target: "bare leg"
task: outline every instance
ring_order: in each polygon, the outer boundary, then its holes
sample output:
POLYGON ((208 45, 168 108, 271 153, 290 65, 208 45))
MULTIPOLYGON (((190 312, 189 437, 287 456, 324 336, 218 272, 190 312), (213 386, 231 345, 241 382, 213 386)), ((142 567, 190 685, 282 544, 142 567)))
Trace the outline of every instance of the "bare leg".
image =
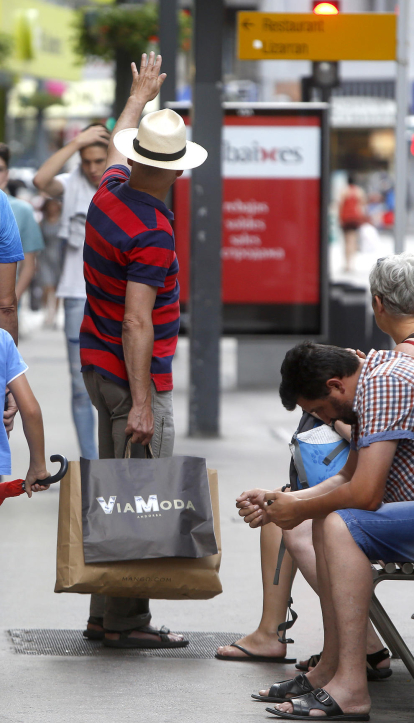
POLYGON ((44 289, 44 305, 46 310, 45 323, 46 326, 53 326, 57 309, 57 301, 55 293, 55 287, 51 286, 46 286, 44 289))
POLYGON ((315 592, 318 593, 315 551, 313 546, 312 533, 312 520, 307 520, 292 530, 283 532, 286 547, 292 557, 295 561, 305 579, 315 592))
MULTIPOLYGON (((237 643, 254 654, 275 657, 285 657, 287 645, 278 642, 277 629, 280 624, 286 620, 287 602, 289 598, 292 574, 292 563, 289 553, 285 554, 281 570, 279 583, 276 587, 273 583, 281 539, 281 530, 275 524, 267 524, 261 530, 261 558, 263 593, 263 609, 261 621, 256 631, 237 641, 237 643)), ((231 656, 237 658, 246 657, 239 649, 228 646, 220 646, 217 651, 221 655, 231 656)))
MULTIPOLYGON (((335 618, 328 585, 328 594, 321 604, 323 615, 325 645, 327 649, 317 666, 306 675, 313 687, 323 687, 333 676, 336 669, 337 663, 338 639, 337 639, 335 618)), ((318 588, 316 577, 319 582, 319 575, 328 576, 324 556, 316 563, 314 547, 321 537, 321 524, 314 525, 312 542, 312 522, 307 521, 293 530, 287 536, 284 532, 286 543, 289 537, 289 548, 298 556, 297 560, 302 566, 302 554, 304 559, 309 564, 313 558, 314 570, 310 564, 308 569, 306 563, 303 565, 305 572, 310 573, 309 578, 318 588), (311 548, 312 553, 308 554, 311 548), (297 530, 297 535, 293 534, 297 530), (303 553, 298 555, 299 551, 303 553)), ((267 695, 269 690, 260 690, 260 695, 267 695)))
MULTIPOLYGON (((306 580, 318 595, 315 552, 312 541, 312 522, 308 520, 292 530, 283 532, 286 546, 306 580)), ((367 640, 367 653, 373 653, 378 651, 383 648, 383 644, 369 620, 368 619, 367 640)), ((389 659, 380 662, 377 666, 379 668, 387 668, 391 665, 389 659)), ((307 659, 299 662, 303 665, 307 663, 307 659)))
MULTIPOLYGON (((336 513, 332 513, 323 521, 314 521, 314 542, 316 553, 318 578, 324 622, 325 639, 323 656, 319 664, 307 676, 314 687, 322 685, 335 700, 345 713, 366 713, 371 709, 366 677, 366 664, 367 626, 369 606, 372 593, 372 580, 370 564, 368 559, 355 543, 342 519, 336 513), (334 667, 336 671, 328 682, 320 683, 320 670, 326 671, 334 667), (339 649, 339 656, 334 652, 339 649)), ((275 707, 286 712, 292 712, 292 707, 290 703, 276 705, 275 707)), ((310 715, 321 715, 321 711, 313 710, 310 715)))
POLYGON ((357 251, 357 232, 354 230, 348 230, 344 231, 345 253, 345 269, 347 272, 352 271, 353 260, 357 251))

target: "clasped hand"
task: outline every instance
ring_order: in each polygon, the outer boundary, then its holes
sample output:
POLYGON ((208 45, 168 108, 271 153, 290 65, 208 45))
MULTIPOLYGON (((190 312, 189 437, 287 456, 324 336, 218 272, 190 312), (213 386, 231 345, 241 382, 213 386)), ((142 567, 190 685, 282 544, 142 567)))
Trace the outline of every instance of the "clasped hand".
POLYGON ((32 492, 44 491, 50 488, 47 483, 47 479, 50 475, 45 466, 41 464, 41 466, 37 468, 30 466, 26 476, 25 483, 25 490, 29 498, 32 497, 32 492), (41 485, 40 481, 45 480, 45 484, 41 485))
POLYGON ((305 519, 301 506, 301 501, 297 499, 294 495, 288 493, 284 493, 279 490, 272 491, 260 489, 254 489, 242 493, 236 500, 236 506, 239 510, 239 514, 250 527, 255 528, 260 527, 271 522, 286 530, 292 529, 301 523, 305 519), (273 503, 268 505, 268 500, 273 503))

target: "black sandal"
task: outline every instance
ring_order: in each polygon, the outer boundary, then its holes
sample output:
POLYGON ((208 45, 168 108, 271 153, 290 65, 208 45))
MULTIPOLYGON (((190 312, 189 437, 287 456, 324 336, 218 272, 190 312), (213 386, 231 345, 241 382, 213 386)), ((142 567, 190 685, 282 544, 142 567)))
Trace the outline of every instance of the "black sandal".
POLYGON ((370 681, 375 681, 382 680, 388 678, 392 675, 393 671, 390 667, 386 668, 377 668, 377 665, 381 662, 390 658, 390 654, 387 648, 383 648, 383 649, 371 654, 367 654, 367 679, 370 681))
POLYGON ((83 637, 90 640, 95 641, 100 641, 104 639, 103 617, 101 618, 90 616, 88 620, 88 623, 103 627, 101 631, 96 630, 87 628, 83 631, 83 637))
POLYGON ((287 713, 271 708, 266 708, 266 711, 280 718, 289 720, 326 721, 327 719, 345 721, 370 721, 370 714, 345 714, 333 698, 323 689, 319 688, 302 696, 297 698, 293 698, 289 701, 293 707, 293 714, 287 713), (324 712, 324 716, 310 716, 310 711, 316 709, 324 712))
POLYGON ((105 635, 103 642, 104 646, 108 647, 126 649, 155 649, 178 648, 185 647, 189 644, 189 640, 171 640, 168 636, 170 630, 163 625, 159 630, 147 625, 146 627, 123 631, 117 631, 105 630, 105 633, 115 633, 119 634, 119 638, 115 640, 108 639, 105 635), (133 631, 152 634, 155 636, 159 636, 160 640, 156 639, 129 637, 133 631))
MULTIPOLYGON (((367 654, 366 658, 367 660, 367 679, 370 681, 377 681, 389 678, 392 674, 392 668, 377 668, 377 665, 384 660, 389 659, 390 655, 388 649, 384 648, 372 654, 367 654)), ((310 667, 316 667, 320 660, 322 653, 312 655, 304 665, 298 664, 294 667, 301 671, 308 672, 310 667)))
POLYGON ((224 655, 217 653, 215 654, 215 658, 220 660, 233 661, 262 662, 268 662, 290 664, 295 663, 297 659, 282 657, 257 655, 252 653, 243 647, 238 645, 235 641, 228 646, 236 648, 245 653, 245 656, 238 656, 224 655))
POLYGON ((297 696, 301 696, 314 690, 312 686, 304 674, 300 674, 293 679, 274 684, 270 687, 268 695, 264 696, 257 694, 252 694, 251 697, 256 700, 264 702, 286 702, 291 700, 291 698, 286 698, 287 694, 292 694, 292 697, 297 696))
POLYGON ((295 665, 296 669, 305 672, 309 672, 309 668, 312 667, 316 667, 320 660, 322 653, 318 654, 311 655, 307 662, 305 664, 301 664, 299 663, 295 665))

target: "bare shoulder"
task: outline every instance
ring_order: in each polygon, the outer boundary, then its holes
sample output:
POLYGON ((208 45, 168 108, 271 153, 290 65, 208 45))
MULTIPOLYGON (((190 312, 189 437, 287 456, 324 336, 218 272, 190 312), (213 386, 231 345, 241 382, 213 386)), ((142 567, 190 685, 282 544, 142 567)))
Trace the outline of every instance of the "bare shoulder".
MULTIPOLYGON (((397 352, 401 352, 413 357, 414 357, 414 343, 408 343, 403 342, 395 346, 393 351, 397 352)), ((413 341, 414 342, 414 338, 413 341)))

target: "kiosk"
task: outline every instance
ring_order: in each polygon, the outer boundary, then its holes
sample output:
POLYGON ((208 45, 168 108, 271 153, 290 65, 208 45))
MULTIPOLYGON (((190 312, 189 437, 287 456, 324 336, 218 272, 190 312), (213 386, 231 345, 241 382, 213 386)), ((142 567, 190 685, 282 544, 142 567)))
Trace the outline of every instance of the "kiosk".
MULTIPOLYGON (((239 381, 243 386, 243 347, 248 353, 247 365, 252 384, 275 382, 275 360, 271 348, 279 356, 300 337, 326 338, 328 293, 327 266, 327 209, 329 189, 328 134, 327 105, 322 103, 224 103, 224 120, 222 140, 223 176, 222 294, 223 306, 223 333, 239 338, 239 381), (265 360, 259 349, 262 343, 266 349, 265 360), (254 368, 255 356, 260 364, 255 375, 254 368), (266 359, 269 363, 269 373, 265 373, 266 359)), ((188 325, 190 242, 190 173, 186 173, 174 183, 173 203, 177 255, 179 259, 183 332, 188 325)), ((183 104, 168 104, 184 118, 185 123, 190 126, 190 107, 183 104)))

